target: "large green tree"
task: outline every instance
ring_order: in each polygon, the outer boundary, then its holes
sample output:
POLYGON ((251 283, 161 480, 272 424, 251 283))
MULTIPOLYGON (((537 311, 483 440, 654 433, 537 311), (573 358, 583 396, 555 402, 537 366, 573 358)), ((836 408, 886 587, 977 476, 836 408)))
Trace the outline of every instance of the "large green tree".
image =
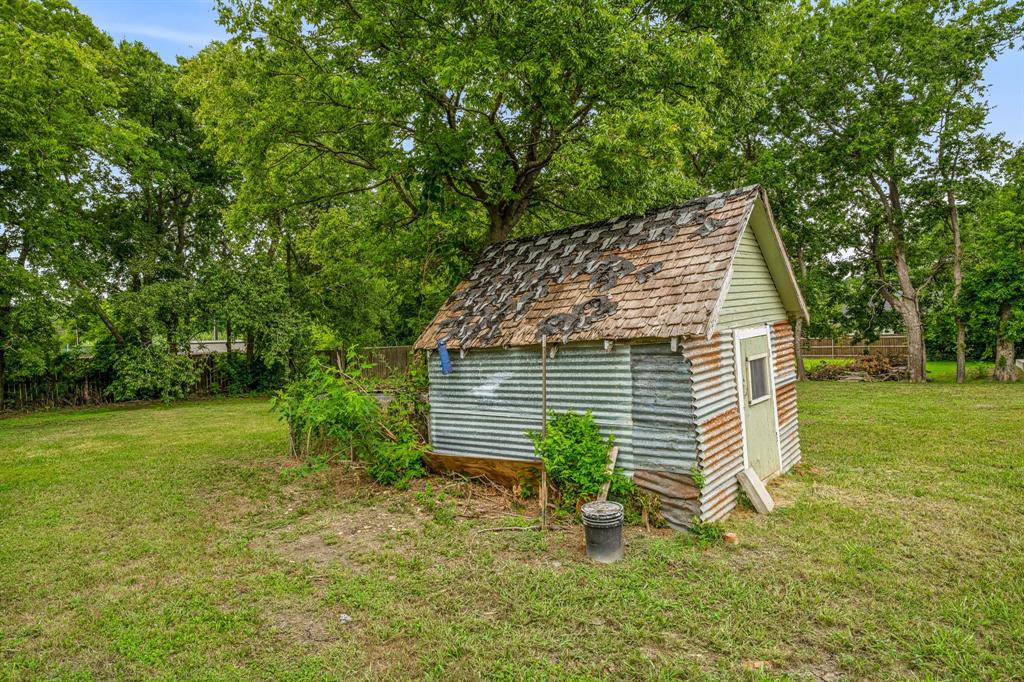
POLYGON ((997 0, 962 3, 949 0, 856 0, 846 3, 815 5, 778 102, 788 116, 787 136, 803 148, 816 167, 821 192, 841 207, 857 234, 849 246, 867 292, 876 295, 900 315, 908 337, 910 379, 925 381, 925 348, 922 299, 949 262, 946 240, 937 236, 934 207, 938 201, 949 207, 949 220, 955 221, 957 204, 969 197, 956 194, 968 179, 978 177, 992 161, 991 155, 971 153, 972 140, 980 135, 976 114, 984 109, 982 69, 1019 34, 1022 7, 997 0))
POLYGON ((960 303, 961 315, 973 318, 976 327, 984 330, 994 352, 995 364, 994 376, 997 380, 1011 382, 1016 380, 1016 345, 1024 341, 1024 147, 1004 164, 1001 185, 968 219, 965 234, 965 273, 963 285, 964 295, 960 303))
POLYGON ((232 39, 204 51, 188 65, 183 88, 201 102, 198 116, 222 157, 238 163, 242 178, 231 214, 232 224, 251 231, 254 241, 280 244, 277 255, 288 262, 302 304, 349 340, 409 341, 469 266, 484 243, 687 198, 702 190, 709 181, 698 169, 702 155, 722 146, 723 131, 734 131, 761 106, 776 55, 773 29, 789 9, 773 0, 703 3, 591 0, 587 2, 312 2, 304 0, 257 2, 227 0, 220 9, 232 39))
POLYGON ((1 0, 0 5, 0 147, 0 245, 5 261, 0 273, 0 393, 7 367, 19 364, 18 355, 37 355, 43 347, 52 346, 52 306, 68 297, 87 297, 92 308, 104 314, 103 305, 69 261, 88 226, 80 209, 94 199, 104 177, 135 139, 135 127, 117 116, 116 52, 109 38, 94 28, 90 20, 61 0, 1 0), (63 283, 71 287, 64 297, 59 289, 63 283))
POLYGON ((601 190, 617 211, 693 188, 683 181, 686 154, 706 146, 717 114, 734 116, 739 106, 718 110, 716 102, 735 104, 742 99, 721 97, 748 86, 730 66, 728 55, 764 52, 754 41, 775 11, 768 2, 693 3, 608 1, 572 2, 312 2, 293 0, 263 3, 239 0, 221 5, 225 23, 235 37, 198 58, 190 85, 202 95, 202 116, 223 152, 241 160, 252 181, 281 190, 291 176, 313 181, 289 199, 298 201, 389 189, 402 201, 405 217, 411 221, 442 201, 469 202, 484 212, 490 241, 507 238, 534 205, 569 211, 579 207, 581 190, 601 190))

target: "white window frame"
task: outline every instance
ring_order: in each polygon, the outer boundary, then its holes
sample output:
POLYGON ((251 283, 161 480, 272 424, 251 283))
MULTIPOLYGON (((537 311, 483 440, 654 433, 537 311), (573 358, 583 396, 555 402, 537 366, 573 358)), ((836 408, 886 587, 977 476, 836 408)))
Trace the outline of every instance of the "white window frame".
POLYGON ((777 441, 778 465, 777 475, 781 474, 783 466, 782 459, 781 436, 779 424, 775 385, 772 328, 770 323, 756 326, 740 328, 733 331, 733 349, 734 375, 737 391, 737 406, 741 422, 743 463, 744 470, 750 467, 743 402, 746 398, 746 388, 744 382, 744 368, 742 367, 740 341, 746 339, 761 336, 765 336, 767 340, 767 365, 769 384, 769 392, 767 398, 771 398, 777 441))
POLYGON ((757 405, 771 398, 772 392, 771 380, 769 375, 771 374, 769 363, 770 363, 769 353, 766 352, 750 356, 746 358, 745 372, 746 382, 744 386, 747 394, 746 398, 749 406, 757 405), (761 396, 755 399, 752 396, 752 372, 751 368, 753 361, 762 359, 765 360, 764 370, 766 374, 765 381, 766 392, 761 396))

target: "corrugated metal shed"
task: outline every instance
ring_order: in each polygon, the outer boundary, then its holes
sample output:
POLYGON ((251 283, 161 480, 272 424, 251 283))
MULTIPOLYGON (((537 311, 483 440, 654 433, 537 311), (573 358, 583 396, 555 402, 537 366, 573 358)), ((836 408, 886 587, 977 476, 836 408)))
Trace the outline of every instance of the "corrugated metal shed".
MULTIPOLYGON (((696 462, 692 391, 688 364, 679 352, 673 353, 668 343, 616 346, 610 352, 595 344, 573 344, 559 349, 548 361, 548 410, 585 412, 590 409, 604 434, 614 434, 619 450, 618 465, 628 472, 638 468, 685 472, 696 462)), ((539 347, 474 351, 452 358, 452 373, 444 376, 436 362, 430 364, 431 427, 434 451, 443 454, 533 459, 533 446, 526 432, 541 430, 541 364, 539 347)))
MULTIPOLYGON (((438 455, 534 460, 529 432, 541 429, 541 337, 558 347, 547 363, 547 409, 558 412, 591 410, 604 434, 614 434, 619 449, 618 464, 643 487, 661 496, 664 515, 677 528, 687 527, 695 517, 708 522, 725 517, 735 506, 739 490, 736 476, 746 466, 744 416, 750 408, 737 381, 737 339, 767 334, 781 471, 788 471, 800 458, 797 418, 793 336, 786 315, 807 315, 761 189, 742 188, 640 216, 631 216, 492 246, 416 343, 418 348, 431 349, 441 340, 450 350, 452 373, 443 375, 437 362, 429 362, 432 445, 438 455), (600 342, 615 339, 614 347, 600 342)), ((775 441, 762 435, 760 443, 775 452, 775 441)))
MULTIPOLYGON (((541 426, 541 365, 540 348, 521 348, 471 351, 462 358, 453 353, 451 375, 442 375, 436 363, 431 363, 429 396, 434 451, 447 454, 533 458, 533 448, 526 431, 539 431, 541 426)), ((605 433, 615 433, 623 462, 630 461, 631 429, 630 409, 631 401, 629 346, 617 347, 608 353, 599 345, 581 345, 561 349, 548 363, 548 408, 555 411, 593 411, 595 419, 605 433)))

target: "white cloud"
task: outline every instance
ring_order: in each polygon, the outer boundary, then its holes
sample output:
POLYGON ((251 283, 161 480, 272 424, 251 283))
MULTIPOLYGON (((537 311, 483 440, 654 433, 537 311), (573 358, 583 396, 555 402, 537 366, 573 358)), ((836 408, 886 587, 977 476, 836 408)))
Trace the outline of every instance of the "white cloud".
POLYGON ((201 47, 214 40, 223 38, 224 34, 184 31, 172 29, 157 25, 122 23, 115 23, 106 25, 106 30, 115 38, 123 36, 135 38, 139 37, 190 45, 197 47, 201 47))

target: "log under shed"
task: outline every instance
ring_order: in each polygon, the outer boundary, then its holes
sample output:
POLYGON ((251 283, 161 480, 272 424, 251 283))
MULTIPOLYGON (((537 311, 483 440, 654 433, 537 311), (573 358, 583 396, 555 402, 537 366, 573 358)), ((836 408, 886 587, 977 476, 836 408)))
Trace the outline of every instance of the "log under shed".
POLYGON ((449 358, 443 369, 436 352, 429 362, 432 448, 450 469, 487 459, 527 463, 535 460, 527 432, 540 430, 542 390, 541 343, 548 348, 546 393, 549 410, 591 411, 603 432, 614 435, 619 448, 618 465, 642 487, 659 495, 666 518, 676 528, 724 517, 736 506, 739 473, 750 466, 763 481, 789 470, 800 458, 795 386, 796 372, 791 320, 808 314, 762 187, 752 186, 708 196, 679 205, 491 245, 417 340, 416 349, 443 352, 449 358))

